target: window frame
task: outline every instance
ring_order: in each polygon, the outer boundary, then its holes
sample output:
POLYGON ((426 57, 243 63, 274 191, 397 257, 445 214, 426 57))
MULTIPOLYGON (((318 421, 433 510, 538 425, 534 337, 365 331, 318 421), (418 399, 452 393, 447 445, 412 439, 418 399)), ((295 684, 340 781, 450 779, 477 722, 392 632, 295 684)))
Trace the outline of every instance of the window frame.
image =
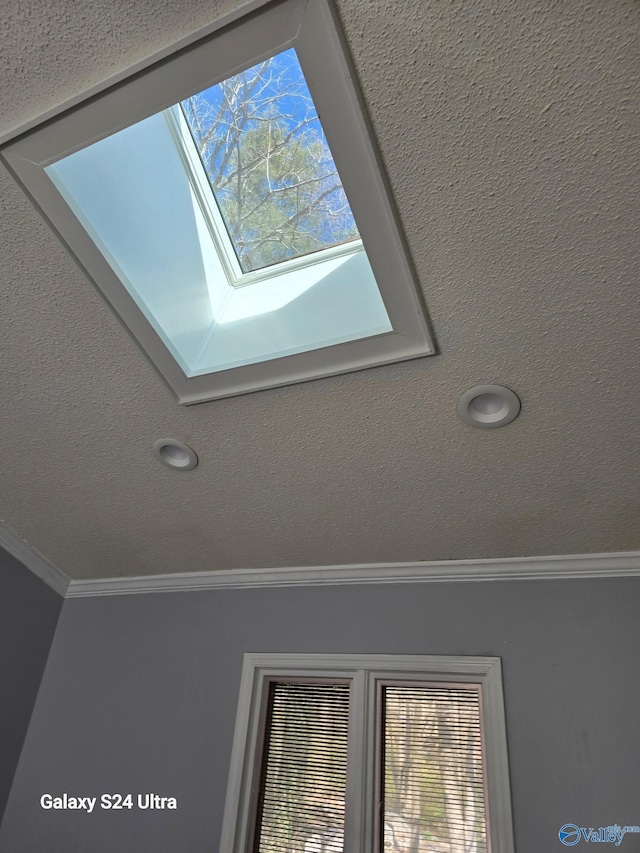
POLYGON ((256 788, 264 742, 264 723, 269 682, 280 679, 351 679, 351 692, 345 833, 345 853, 377 853, 376 828, 378 824, 375 806, 378 723, 377 718, 378 686, 380 682, 427 682, 477 686, 480 693, 481 720, 486 799, 487 853, 514 853, 506 730, 500 657, 408 655, 375 655, 259 654, 247 653, 244 658, 221 839, 221 853, 252 853, 249 846, 253 835, 256 788))
POLYGON ((3 145, 0 158, 61 240, 63 244, 181 404, 190 404, 294 383, 434 354, 433 346, 418 286, 363 104, 331 0, 282 0, 257 7, 246 16, 209 29, 207 36, 184 46, 171 55, 162 50, 161 58, 131 76, 121 75, 117 84, 102 91, 86 93, 59 114, 3 145), (187 376, 45 173, 44 167, 90 144, 179 103, 187 97, 289 47, 295 47, 390 320, 394 331, 203 375, 187 376))
POLYGON ((185 170, 190 185, 197 199, 207 224, 229 287, 238 288, 255 285, 275 279, 287 273, 358 252, 364 250, 362 240, 358 238, 333 246, 317 250, 311 253, 275 263, 246 273, 242 270, 217 201, 186 120, 182 112, 180 103, 164 111, 164 115, 185 170))

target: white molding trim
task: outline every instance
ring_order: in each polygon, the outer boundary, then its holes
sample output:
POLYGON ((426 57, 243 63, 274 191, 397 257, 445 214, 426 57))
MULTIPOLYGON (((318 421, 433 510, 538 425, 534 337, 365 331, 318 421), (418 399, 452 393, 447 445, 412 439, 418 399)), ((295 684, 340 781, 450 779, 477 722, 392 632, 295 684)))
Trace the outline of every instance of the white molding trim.
POLYGON ((66 596, 70 583, 70 578, 49 561, 32 546, 27 543, 4 522, 0 521, 0 546, 21 563, 41 580, 62 597, 66 596))
POLYGON ((594 554, 467 560, 425 562, 241 569, 85 580, 70 580, 66 594, 67 598, 158 592, 169 592, 245 588, 370 584, 470 582, 512 580, 550 580, 640 576, 640 551, 594 554))

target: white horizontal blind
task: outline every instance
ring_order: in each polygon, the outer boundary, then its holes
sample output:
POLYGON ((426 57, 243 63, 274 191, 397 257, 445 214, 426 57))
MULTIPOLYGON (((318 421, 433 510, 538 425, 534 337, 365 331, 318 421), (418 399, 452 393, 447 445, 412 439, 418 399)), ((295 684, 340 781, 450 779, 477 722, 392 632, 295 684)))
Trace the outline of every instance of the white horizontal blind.
POLYGON ((254 838, 254 853, 339 853, 343 851, 350 683, 316 683, 296 681, 292 682, 271 682, 269 691, 262 772, 254 838))
POLYGON ((487 850, 480 700, 479 690, 456 686, 418 684, 402 685, 385 684, 381 688, 381 807, 380 824, 382 853, 483 853, 487 850))

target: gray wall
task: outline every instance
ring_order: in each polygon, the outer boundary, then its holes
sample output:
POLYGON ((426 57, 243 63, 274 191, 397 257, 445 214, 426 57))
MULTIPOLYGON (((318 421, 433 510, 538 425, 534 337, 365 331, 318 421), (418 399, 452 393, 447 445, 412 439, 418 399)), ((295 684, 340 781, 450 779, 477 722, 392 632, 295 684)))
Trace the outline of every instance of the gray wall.
POLYGON ((63 601, 61 597, 48 587, 13 557, 0 548, 0 824, 2 818, 40 683, 63 601))
MULTIPOLYGON (((640 578, 562 582, 531 582, 358 586, 138 595, 66 601, 8 806, 0 842, 1 853, 36 851, 75 853, 140 853, 211 853, 218 849, 242 658, 245 651, 464 654, 499 655, 503 660, 517 853, 564 850, 556 833, 566 821, 594 827, 613 824, 640 824, 640 754, 638 734, 640 621, 638 617, 640 578), (43 792, 98 796, 104 792, 151 792, 178 798, 178 811, 44 812, 38 802, 43 792)), ((639 850, 640 836, 626 836, 622 850, 639 850)))

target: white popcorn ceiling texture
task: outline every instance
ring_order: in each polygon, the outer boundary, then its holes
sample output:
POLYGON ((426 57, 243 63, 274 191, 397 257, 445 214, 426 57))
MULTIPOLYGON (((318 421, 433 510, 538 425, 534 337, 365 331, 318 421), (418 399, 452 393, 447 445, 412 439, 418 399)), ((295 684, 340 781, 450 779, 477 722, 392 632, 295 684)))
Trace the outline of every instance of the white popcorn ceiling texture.
MULTIPOLYGON (((1 518, 70 577, 89 578, 204 570, 623 551, 640 548, 638 138, 640 5, 634 0, 488 0, 481 2, 338 0, 339 12, 440 350, 434 357, 181 409, 9 176, 0 170, 1 518), (501 431, 472 430, 458 419, 455 406, 462 392, 479 383, 502 383, 520 394, 521 417, 501 431), (151 456, 153 440, 172 435, 195 447, 201 463, 190 475, 168 471, 151 456)), ((5 133, 218 18, 238 4, 233 0, 126 1, 2 0, 0 132, 5 133)))

